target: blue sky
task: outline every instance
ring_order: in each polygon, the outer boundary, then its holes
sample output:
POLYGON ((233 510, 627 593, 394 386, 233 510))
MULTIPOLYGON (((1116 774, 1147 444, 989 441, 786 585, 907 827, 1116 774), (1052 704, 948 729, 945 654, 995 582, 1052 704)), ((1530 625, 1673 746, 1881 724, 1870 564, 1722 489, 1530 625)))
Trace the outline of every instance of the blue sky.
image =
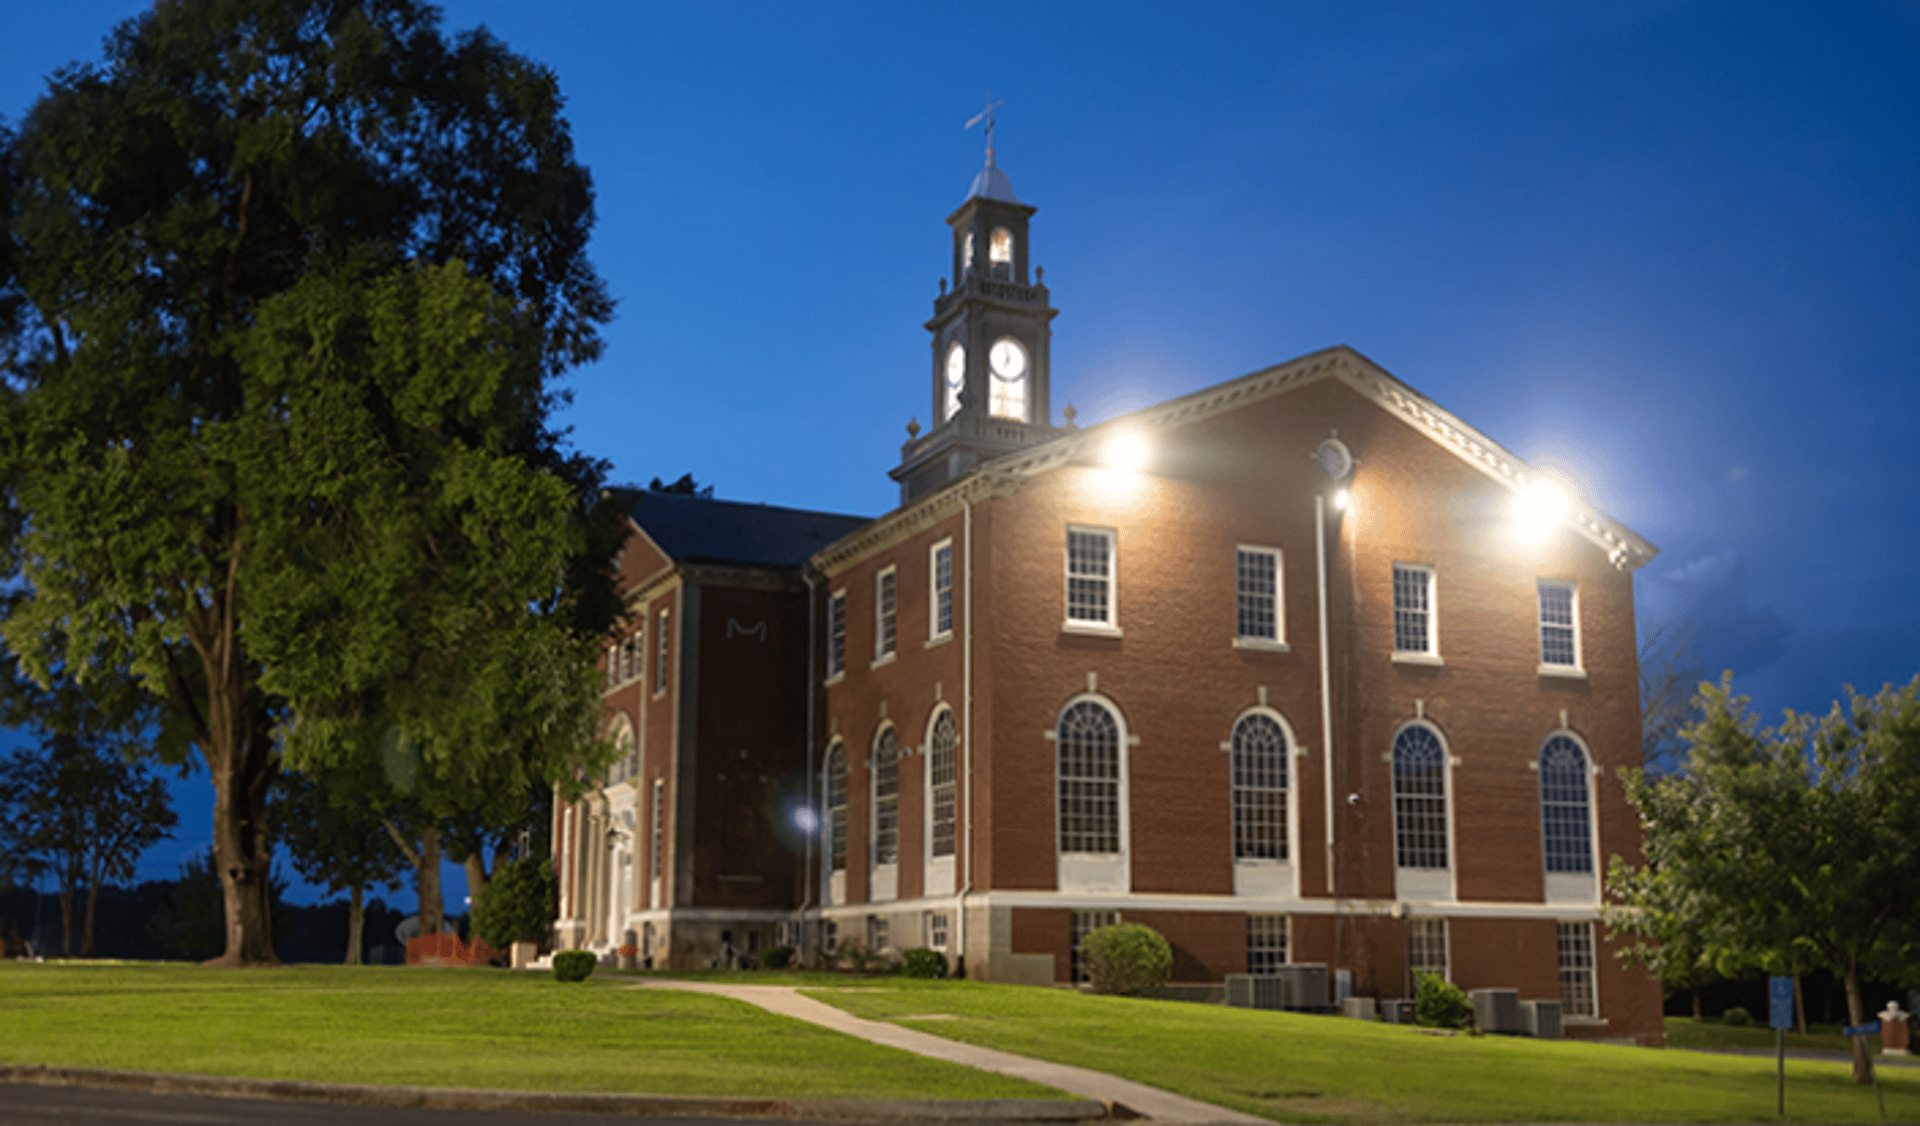
MULTIPOLYGON (((929 420, 927 315, 948 255, 945 223, 982 161, 981 133, 961 128, 994 91, 999 162, 1036 214, 1031 239, 1054 299, 1054 406, 1094 422, 1336 343, 1347 343, 1527 460, 1567 472, 1592 501, 1663 549, 1636 578, 1642 622, 1691 622, 1704 666, 1729 669, 1762 712, 1824 709, 1846 683, 1872 689, 1920 670, 1920 6, 1913 3, 1264 3, 1020 5, 500 2, 447 3, 447 28, 485 26, 559 75, 580 158, 595 174, 599 221, 590 253, 621 305, 602 361, 572 375, 574 441, 632 481, 691 473, 725 497, 866 514, 885 512, 908 417, 929 420)), ((139 4, 71 0, 0 8, 0 113, 17 121, 56 65, 99 56, 100 37, 139 4)), ((143 875, 171 875, 183 853, 209 840, 205 776, 180 786, 181 839, 148 855, 143 875)))

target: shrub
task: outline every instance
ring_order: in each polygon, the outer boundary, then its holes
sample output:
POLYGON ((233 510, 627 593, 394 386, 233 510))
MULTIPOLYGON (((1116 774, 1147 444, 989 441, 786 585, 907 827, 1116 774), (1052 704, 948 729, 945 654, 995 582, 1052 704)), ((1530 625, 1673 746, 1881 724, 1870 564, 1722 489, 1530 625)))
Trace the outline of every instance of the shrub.
POLYGON ((847 941, 839 944, 834 956, 836 963, 862 975, 879 975, 892 974, 898 967, 898 961, 883 952, 869 950, 862 944, 856 941, 847 941))
POLYGON ((1166 984, 1173 964, 1171 946, 1160 933, 1142 924, 1123 923, 1094 929, 1082 941, 1080 951, 1088 967, 1094 990, 1101 993, 1140 994, 1166 984))
POLYGON ((554 917, 555 904, 553 872, 550 859, 528 856, 499 866, 471 910, 472 932, 496 949, 504 950, 516 941, 538 941, 546 935, 554 917))
POLYGON ((906 976, 916 978, 945 978, 948 973, 948 964, 945 955, 938 951, 928 948, 915 948, 904 952, 900 971, 906 976))
POLYGON ((1722 1022, 1729 1026, 1747 1026, 1752 1024, 1752 1017, 1748 1010, 1737 1006, 1726 1009, 1722 1015, 1722 1022))
POLYGON ((1427 1027, 1460 1028, 1467 1026, 1471 1011, 1466 994, 1439 974, 1426 971, 1416 971, 1417 987, 1415 1001, 1416 1024, 1427 1027))
POLYGON ((582 982, 591 975, 597 964, 596 956, 590 951, 576 949, 558 952, 554 954, 552 961, 554 977, 561 982, 582 982))
POLYGON ((791 964, 794 951, 790 946, 774 946, 760 952, 758 959, 759 967, 764 970, 782 970, 788 968, 791 964))

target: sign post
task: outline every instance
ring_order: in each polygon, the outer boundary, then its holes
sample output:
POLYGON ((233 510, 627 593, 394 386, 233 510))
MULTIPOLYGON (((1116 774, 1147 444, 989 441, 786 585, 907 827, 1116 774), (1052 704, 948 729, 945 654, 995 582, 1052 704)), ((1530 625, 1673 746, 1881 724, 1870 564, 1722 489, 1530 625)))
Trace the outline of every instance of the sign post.
POLYGON ((1769 1023, 1776 1033, 1777 1065, 1777 1114, 1784 1118, 1784 1032, 1793 1024, 1793 978, 1784 976, 1772 976, 1769 981, 1769 1023))
MULTIPOLYGON (((1843 1027, 1842 1035, 1851 1038, 1872 1035, 1880 1032, 1882 1026, 1880 1020, 1872 1020, 1860 1025, 1843 1027)), ((1873 1064, 1871 1053, 1862 1048, 1861 1050, 1867 1061, 1868 1073, 1874 1085, 1877 1097, 1879 1101, 1882 1119, 1885 1117, 1884 1094, 1878 1083, 1878 1070, 1873 1064)))

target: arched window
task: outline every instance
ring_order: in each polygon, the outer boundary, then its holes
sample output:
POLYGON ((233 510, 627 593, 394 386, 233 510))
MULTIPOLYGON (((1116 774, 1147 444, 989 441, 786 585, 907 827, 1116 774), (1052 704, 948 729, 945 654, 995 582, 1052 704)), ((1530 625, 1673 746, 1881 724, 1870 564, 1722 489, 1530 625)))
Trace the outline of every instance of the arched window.
POLYGON ((1540 754, 1539 769, 1545 864, 1548 873, 1591 873, 1593 869, 1590 829, 1590 803, 1588 758, 1580 744, 1566 735, 1556 735, 1547 741, 1540 754))
POLYGON ((1057 751, 1059 850, 1063 853, 1120 853, 1120 762, 1119 725, 1112 711, 1094 700, 1082 700, 1068 707, 1059 720, 1056 736, 1057 751))
POLYGON ((936 858, 952 856, 955 851, 956 791, 956 753, 957 741, 953 712, 942 707, 932 724, 927 743, 930 826, 930 855, 936 858))
POLYGON ((877 866, 897 863, 898 845, 898 745, 894 727, 887 723, 876 735, 873 746, 871 777, 873 818, 872 863, 877 866))
POLYGON ((989 252, 990 274, 993 278, 1000 280, 1011 280, 1014 251, 1014 237, 1008 229, 1003 227, 994 229, 990 237, 989 252))
POLYGON ((1446 752, 1436 731, 1424 724, 1416 723, 1404 727, 1395 738, 1392 751, 1392 769, 1397 867, 1423 869, 1446 869, 1449 863, 1446 780, 1446 752))
POLYGON ((963 345, 957 342, 948 349, 944 372, 943 421, 957 414, 961 406, 961 395, 965 388, 966 351, 963 345))
POLYGON ((608 783, 617 783, 623 781, 637 773, 639 766, 636 740, 630 721, 623 714, 614 737, 615 758, 608 771, 608 783))
POLYGON ((837 871, 846 869, 847 845, 847 761, 844 745, 836 740, 828 750, 826 770, 826 796, 831 870, 837 871))
POLYGON ((1271 716, 1255 712, 1242 717, 1233 728, 1231 742, 1232 800, 1234 856, 1236 860, 1284 860, 1288 858, 1287 803, 1289 745, 1282 725, 1271 716))

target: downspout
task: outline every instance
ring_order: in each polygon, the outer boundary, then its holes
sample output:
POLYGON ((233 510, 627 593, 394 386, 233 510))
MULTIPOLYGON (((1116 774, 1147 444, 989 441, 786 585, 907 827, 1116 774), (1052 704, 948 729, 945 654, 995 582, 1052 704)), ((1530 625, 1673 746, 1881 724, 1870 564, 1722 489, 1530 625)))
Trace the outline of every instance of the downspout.
POLYGON ((963 788, 966 813, 962 854, 965 861, 965 879, 958 891, 956 899, 956 930, 959 958, 964 960, 966 952, 966 899, 973 882, 974 853, 973 848, 974 826, 972 736, 973 712, 973 646, 974 638, 972 604, 973 570, 971 501, 963 496, 964 525, 963 588, 963 707, 965 714, 962 732, 962 753, 965 766, 963 788))
POLYGON ((1319 676, 1321 701, 1325 829, 1326 890, 1329 897, 1335 897, 1335 833, 1334 818, 1335 806, 1332 751, 1333 723, 1331 711, 1327 565, 1325 527, 1325 497, 1317 491, 1314 498, 1318 599, 1319 649, 1319 676))
POLYGON ((801 950, 804 960, 807 913, 814 903, 815 884, 819 875, 814 868, 814 844, 820 827, 816 815, 814 784, 815 721, 816 685, 815 677, 816 611, 817 577, 809 566, 803 569, 803 578, 807 585, 807 635, 806 730, 805 734, 806 762, 805 792, 809 819, 815 821, 812 830, 805 834, 804 856, 803 901, 797 912, 801 950))

